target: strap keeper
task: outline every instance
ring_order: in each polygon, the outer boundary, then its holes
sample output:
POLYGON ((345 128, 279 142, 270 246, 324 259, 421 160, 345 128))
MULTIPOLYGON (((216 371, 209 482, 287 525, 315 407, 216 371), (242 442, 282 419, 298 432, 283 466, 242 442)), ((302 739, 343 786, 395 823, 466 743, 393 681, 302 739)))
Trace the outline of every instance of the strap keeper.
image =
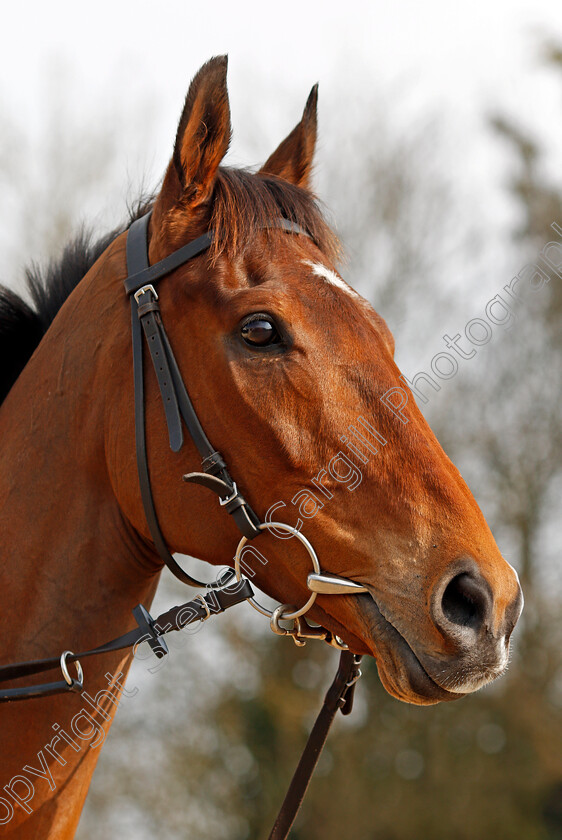
POLYGON ((221 471, 226 469, 227 467, 226 463, 222 457, 221 453, 216 450, 202 460, 202 467, 203 471, 212 475, 218 475, 221 471))
POLYGON ((137 622, 139 627, 145 634, 142 641, 147 641, 155 655, 159 659, 163 658, 169 651, 165 641, 159 637, 152 618, 143 605, 139 604, 132 610, 134 618, 137 622))
POLYGON ((361 655, 354 655, 353 664, 353 669, 350 674, 349 678, 346 682, 346 689, 343 694, 342 698, 342 702, 340 706, 340 710, 343 715, 349 715, 352 710, 356 684, 362 674, 362 672, 359 666, 361 658, 361 655))
POLYGON ((160 307, 157 301, 150 301, 143 304, 139 304, 137 309, 137 313, 139 320, 151 312, 160 312, 160 307))
POLYGON ((227 512, 231 514, 240 507, 245 506, 246 502, 245 500, 236 490, 235 494, 225 502, 220 501, 224 506, 227 512))

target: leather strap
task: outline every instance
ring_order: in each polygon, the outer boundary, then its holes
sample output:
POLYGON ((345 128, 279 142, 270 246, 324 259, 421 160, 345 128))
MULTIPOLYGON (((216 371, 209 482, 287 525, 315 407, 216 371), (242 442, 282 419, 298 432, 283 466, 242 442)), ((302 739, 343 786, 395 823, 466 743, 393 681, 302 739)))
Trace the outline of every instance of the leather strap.
MULTIPOLYGON (((129 275, 125 282, 125 290, 129 296, 142 286, 158 282, 161 278, 209 248, 213 241, 213 232, 209 231, 171 254, 152 266, 146 265, 135 269, 129 275)), ((147 227, 150 213, 135 221, 133 225, 146 220, 145 227, 147 227)))
POLYGON ((149 350, 158 383, 165 412, 169 435, 169 440, 172 451, 178 452, 183 444, 183 434, 178 400, 174 388, 174 384, 163 338, 163 328, 158 303, 152 299, 152 293, 149 289, 137 298, 137 316, 142 326, 147 346, 149 350))
MULTIPOLYGON (((144 285, 155 284, 163 277, 208 249, 214 241, 214 231, 209 231, 190 242, 152 266, 149 266, 147 258, 145 263, 133 266, 129 264, 128 277, 124 282, 126 294, 131 295, 144 285)), ((304 235, 310 237, 307 231, 295 223, 287 219, 280 217, 268 227, 304 235)), ((148 226, 151 210, 142 217, 134 222, 129 231, 129 235, 134 226, 141 232, 145 243, 148 241, 148 226)))
MULTIPOLYGON (((154 290, 142 286, 131 298, 131 318, 135 403, 135 432, 137 461, 140 491, 148 527, 158 553, 171 572, 181 581, 191 586, 218 589, 224 586, 234 576, 231 571, 225 572, 217 582, 205 583, 189 575, 177 562, 167 546, 160 528, 152 494, 146 445, 143 346, 142 337, 144 333, 164 406, 171 448, 177 453, 183 445, 182 418, 200 454, 219 468, 224 465, 223 478, 232 494, 234 483, 226 471, 226 465, 214 450, 202 428, 186 390, 168 338, 165 332, 154 290)), ((148 263, 147 240, 148 214, 132 224, 127 237, 127 261, 129 273, 138 276, 148 263)), ((241 510, 236 512, 235 519, 245 535, 251 538, 258 533, 258 517, 241 510)), ((165 273, 177 266, 173 261, 164 264, 165 273)), ((193 256, 193 249, 181 249, 185 255, 193 256)), ((240 507, 247 504, 241 499, 240 507)))
POLYGON ((135 394, 135 434, 137 463, 140 491, 147 524, 158 553, 173 574, 184 583, 198 587, 202 585, 199 581, 191 577, 174 559, 166 544, 159 525, 151 489, 148 464, 145 429, 143 357, 142 335, 140 322, 134 307, 132 307, 132 331, 134 386, 135 394))
MULTIPOLYGON (((146 447, 143 351, 142 333, 144 334, 151 357, 165 412, 171 449, 177 453, 183 445, 182 419, 202 459, 203 473, 194 472, 183 477, 186 481, 201 483, 221 496, 221 503, 232 517, 243 535, 252 540, 259 532, 260 519, 238 490, 221 455, 213 448, 202 427, 189 396, 162 321, 155 284, 164 276, 209 248, 215 238, 213 232, 209 231, 152 266, 148 263, 148 229, 150 213, 132 223, 127 236, 127 264, 128 276, 124 283, 127 294, 131 296, 133 360, 135 396, 135 422, 136 446, 140 491, 148 526, 159 555, 174 575, 183 582, 197 587, 220 588, 232 577, 228 572, 216 583, 205 584, 185 572, 174 559, 166 544, 159 525, 151 489, 146 447), (204 479, 206 473, 215 478, 215 482, 204 479)), ((270 225, 291 233, 309 235, 301 227, 286 219, 280 218, 270 225)))
POLYGON ((341 651, 337 673, 325 697, 323 705, 313 727, 270 835, 268 840, 286 840, 306 793, 310 781, 338 709, 345 715, 351 713, 355 684, 362 673, 359 668, 361 657, 348 651, 341 651))
MULTIPOLYGON (((211 615, 222 612, 254 595, 250 582, 244 579, 220 590, 211 591, 184 604, 172 608, 154 620, 141 604, 135 607, 133 611, 138 627, 98 647, 81 652, 68 654, 65 662, 70 663, 88 657, 133 647, 143 641, 147 641, 159 659, 168 653, 165 643, 160 639, 165 633, 182 629, 189 624, 199 620, 204 620, 211 615)), ((75 680, 73 685, 69 685, 65 680, 46 684, 0 690, 0 702, 52 695, 69 691, 81 691, 82 685, 75 680)), ((0 667, 0 683, 23 677, 42 673, 60 666, 60 657, 52 657, 44 659, 12 664, 0 667)))

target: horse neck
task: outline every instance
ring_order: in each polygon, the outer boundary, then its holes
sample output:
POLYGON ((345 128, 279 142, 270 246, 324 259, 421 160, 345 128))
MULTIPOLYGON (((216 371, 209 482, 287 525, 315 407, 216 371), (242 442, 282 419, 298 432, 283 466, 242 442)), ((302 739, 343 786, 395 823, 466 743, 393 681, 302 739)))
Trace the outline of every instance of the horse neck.
MULTIPOLYGON (((106 462, 104 432, 107 405, 103 383, 110 389, 111 370, 105 374, 95 360, 101 347, 100 333, 108 324, 109 302, 97 320, 85 317, 87 308, 100 297, 95 293, 86 307, 83 296, 89 282, 87 277, 71 295, 0 409, 0 584, 2 596, 2 663, 59 655, 64 649, 83 650, 100 644, 136 625, 130 611, 138 602, 150 606, 159 572, 152 553, 123 516, 113 492, 106 462)), ((62 744, 65 766, 51 762, 57 786, 54 793, 44 779, 35 779, 34 815, 28 817, 16 807, 15 823, 25 817, 21 837, 71 837, 99 750, 76 751, 62 744), (61 796, 68 807, 61 808, 61 796)), ((8 782, 26 763, 38 767, 38 752, 53 738, 52 722, 68 722, 84 704, 80 696, 68 695, 14 704, 2 708, 3 727, 0 737, 4 782, 8 782)), ((109 685, 105 673, 127 672, 126 654, 119 653, 84 661, 85 685, 91 697, 109 685)), ((47 680, 60 679, 60 675, 48 673, 47 680)), ((116 707, 110 704, 107 712, 111 718, 116 707)))
MULTIPOLYGON (((5 587, 17 596, 34 592, 32 608, 24 618, 30 625, 41 626, 40 613, 51 612, 54 606, 72 604, 72 612, 80 615, 80 628, 92 624, 111 606, 112 621, 122 628, 121 607, 129 613, 134 599, 153 587, 158 567, 150 550, 122 514, 112 489, 106 461, 105 420, 111 398, 111 375, 118 389, 115 371, 108 371, 105 359, 96 361, 108 339, 111 304, 99 274, 95 267, 67 301, 0 409, 0 528, 2 535, 2 572, 5 587), (96 619, 88 619, 90 609, 96 613, 96 619)), ((45 647, 48 640, 42 635, 35 645, 45 647)), ((20 634, 10 628, 14 644, 20 634)), ((125 367, 119 358, 117 368, 125 367)))
POLYGON ((129 622, 131 610, 156 585, 157 575, 152 553, 122 515, 104 468, 103 441, 96 441, 96 413, 70 421, 73 395, 69 392, 42 401, 43 387, 26 391, 26 401, 17 400, 25 388, 26 374, 0 413, 0 531, 2 535, 0 579, 4 597, 18 615, 18 621, 7 621, 3 634, 3 651, 6 658, 53 655, 71 632, 72 643, 83 648, 99 642, 114 627, 120 634, 129 622), (38 635, 25 632, 25 627, 42 628, 48 624, 49 630, 38 635), (21 615, 18 605, 24 603, 27 609, 21 615), (57 621, 45 620, 54 613, 57 621))

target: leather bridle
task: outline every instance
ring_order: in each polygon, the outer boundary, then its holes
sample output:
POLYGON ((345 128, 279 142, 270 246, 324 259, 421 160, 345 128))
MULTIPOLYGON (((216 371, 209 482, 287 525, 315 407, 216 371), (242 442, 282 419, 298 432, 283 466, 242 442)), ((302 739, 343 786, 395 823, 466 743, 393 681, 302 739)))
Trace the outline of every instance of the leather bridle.
MULTIPOLYGON (((269 617, 272 630, 281 635, 290 635, 299 646, 309 639, 324 640, 341 651, 338 670, 310 735, 269 840, 285 840, 296 816, 334 717, 339 709, 346 715, 351 711, 355 683, 361 674, 359 667, 361 657, 351 653, 339 638, 324 628, 309 625, 304 617, 318 594, 356 594, 368 591, 363 585, 336 575, 323 573, 312 545, 299 530, 280 522, 263 523, 239 491, 222 456, 210 443, 194 409, 162 321, 156 288, 158 281, 179 267, 208 250, 214 239, 213 231, 209 231, 151 266, 148 259, 148 229, 150 218, 149 212, 132 224, 127 235, 126 251, 128 276, 124 282, 125 291, 130 298, 134 381, 136 454, 141 497, 149 530, 158 553, 165 564, 178 579, 191 586, 207 588, 208 592, 153 619, 141 604, 132 611, 139 627, 103 645, 80 653, 65 651, 59 656, 0 667, 0 683, 40 673, 60 667, 64 680, 17 688, 0 689, 0 702, 53 695, 67 691, 82 692, 83 674, 79 659, 137 646, 145 640, 159 659, 169 653, 163 635, 209 617, 246 600, 261 613, 269 617), (234 566, 221 574, 216 582, 204 583, 194 578, 179 565, 168 549, 158 522, 151 487, 146 446, 143 335, 151 358, 164 408, 171 450, 179 453, 183 444, 182 420, 202 459, 201 472, 191 472, 183 476, 183 481, 200 484, 218 495, 222 507, 232 516, 242 535, 234 559, 234 566), (281 605, 270 612, 256 601, 249 581, 242 576, 240 562, 245 544, 263 531, 280 529, 290 533, 304 545, 312 562, 313 570, 306 580, 310 595, 304 606, 281 605), (76 676, 72 677, 67 666, 75 662, 76 676), (282 622, 294 621, 292 629, 284 628, 282 622)), ((308 232, 290 220, 277 217, 267 227, 309 237, 308 232)))
POLYGON ((213 242, 213 232, 206 233, 152 266, 148 263, 148 228, 150 217, 149 213, 132 223, 127 238, 127 264, 128 276, 123 286, 131 301, 131 313, 135 406, 135 429, 137 464, 142 501, 151 536, 162 560, 178 579, 192 586, 215 589, 224 586, 233 575, 231 570, 217 581, 207 584, 194 578, 182 569, 172 556, 164 540, 156 515, 149 477, 145 431, 144 373, 142 337, 144 333, 163 403, 168 429, 170 448, 177 453, 183 446, 182 419, 202 459, 202 472, 189 473, 182 478, 186 481, 199 483, 218 494, 222 505, 233 518, 243 535, 252 540, 259 532, 259 518, 239 492, 220 453, 211 445, 200 423, 182 378, 162 321, 155 284, 172 271, 207 250, 213 242))

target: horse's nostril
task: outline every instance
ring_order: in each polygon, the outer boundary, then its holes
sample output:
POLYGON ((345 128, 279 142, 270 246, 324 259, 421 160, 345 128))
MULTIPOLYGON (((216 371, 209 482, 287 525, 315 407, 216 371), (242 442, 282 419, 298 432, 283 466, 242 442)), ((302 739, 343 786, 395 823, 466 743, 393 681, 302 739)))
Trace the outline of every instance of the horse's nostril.
POLYGON ((462 573, 457 575, 449 582, 443 594, 441 606, 443 614, 450 623, 460 627, 466 627, 477 631, 481 626, 485 617, 487 602, 486 593, 480 582, 467 573, 462 573))

